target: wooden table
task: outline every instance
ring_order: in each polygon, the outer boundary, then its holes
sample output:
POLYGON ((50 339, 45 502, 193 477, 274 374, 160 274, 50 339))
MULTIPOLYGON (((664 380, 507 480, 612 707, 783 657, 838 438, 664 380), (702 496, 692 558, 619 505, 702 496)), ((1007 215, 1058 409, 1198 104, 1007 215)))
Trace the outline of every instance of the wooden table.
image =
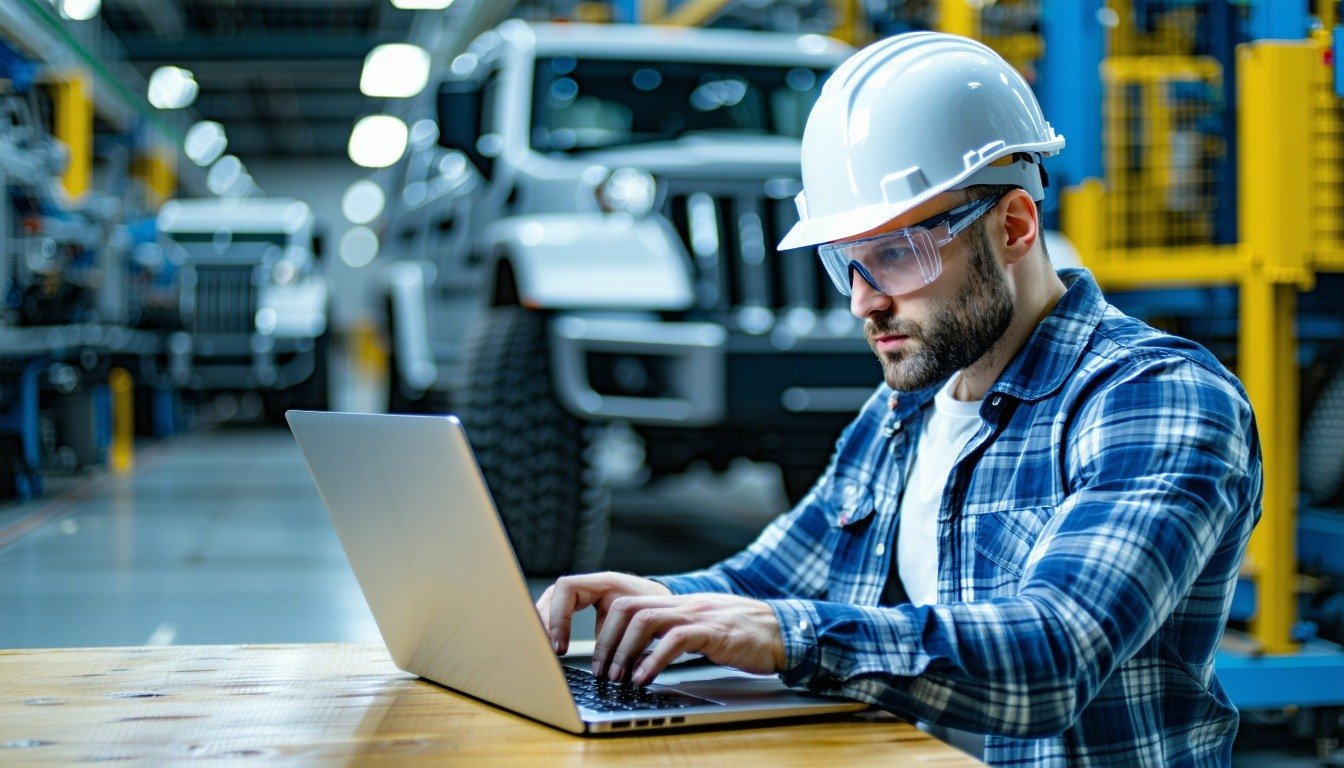
POLYGON ((578 738, 461 696, 396 669, 380 645, 291 645, 287 646, 214 646, 0 651, 0 765, 59 765, 110 761, 157 765, 173 762, 364 765, 669 766, 980 766, 978 762, 892 716, 867 714, 793 724, 608 738, 578 738))

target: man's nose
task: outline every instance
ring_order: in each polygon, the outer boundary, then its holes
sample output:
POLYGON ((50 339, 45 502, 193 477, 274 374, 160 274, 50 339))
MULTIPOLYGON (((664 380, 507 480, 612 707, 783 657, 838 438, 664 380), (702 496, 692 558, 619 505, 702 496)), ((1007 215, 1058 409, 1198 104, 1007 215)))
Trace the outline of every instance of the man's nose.
POLYGON ((850 309, 853 315, 862 320, 877 312, 886 312, 891 308, 892 302, 891 297, 875 288, 856 270, 850 270, 851 286, 850 309))

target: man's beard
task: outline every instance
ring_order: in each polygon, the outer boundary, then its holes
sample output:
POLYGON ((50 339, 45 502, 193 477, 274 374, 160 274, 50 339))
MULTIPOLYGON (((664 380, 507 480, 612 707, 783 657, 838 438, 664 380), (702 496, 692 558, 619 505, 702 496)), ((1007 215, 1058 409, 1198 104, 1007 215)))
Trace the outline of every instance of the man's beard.
POLYGON ((908 392, 923 389, 942 381, 978 360, 998 342, 1010 323, 1014 308, 1012 296, 1006 278, 998 268, 983 230, 978 227, 970 249, 970 272, 961 291, 951 304, 936 311, 932 318, 924 323, 896 319, 891 315, 866 321, 865 333, 882 366, 886 384, 894 390, 908 392), (878 352, 876 338, 885 335, 902 335, 910 338, 901 348, 890 352, 878 352))

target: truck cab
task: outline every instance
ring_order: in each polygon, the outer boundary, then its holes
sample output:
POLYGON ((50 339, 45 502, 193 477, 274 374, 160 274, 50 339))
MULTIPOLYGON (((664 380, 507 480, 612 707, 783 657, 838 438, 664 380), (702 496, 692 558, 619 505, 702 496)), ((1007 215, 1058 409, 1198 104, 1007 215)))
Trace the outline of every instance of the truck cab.
POLYGON ((383 221, 384 299, 393 352, 390 404, 394 410, 452 410, 460 413, 525 569, 541 575, 595 566, 605 546, 608 489, 679 471, 700 460, 722 469, 737 455, 780 464, 792 495, 803 494, 822 468, 838 433, 880 381, 880 373, 843 296, 834 290, 810 248, 780 252, 774 246, 797 218, 793 198, 800 188, 800 138, 808 112, 829 72, 852 52, 845 44, 819 36, 660 28, 536 24, 510 19, 451 59, 410 123, 410 155, 396 168, 383 221))

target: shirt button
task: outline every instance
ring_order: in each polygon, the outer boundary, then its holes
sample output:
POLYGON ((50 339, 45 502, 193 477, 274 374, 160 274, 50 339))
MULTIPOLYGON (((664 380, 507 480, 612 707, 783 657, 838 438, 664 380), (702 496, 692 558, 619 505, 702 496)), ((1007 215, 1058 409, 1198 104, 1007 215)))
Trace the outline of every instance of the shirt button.
POLYGON ((880 557, 885 553, 885 545, 882 543, 878 543, 875 548, 875 554, 880 557))
POLYGON ((798 625, 798 630, 802 632, 808 631, 809 623, 805 620, 801 620, 798 625))
POLYGON ((1001 402, 1003 398, 999 395, 995 395, 991 400, 991 405, 997 407, 1001 402))

